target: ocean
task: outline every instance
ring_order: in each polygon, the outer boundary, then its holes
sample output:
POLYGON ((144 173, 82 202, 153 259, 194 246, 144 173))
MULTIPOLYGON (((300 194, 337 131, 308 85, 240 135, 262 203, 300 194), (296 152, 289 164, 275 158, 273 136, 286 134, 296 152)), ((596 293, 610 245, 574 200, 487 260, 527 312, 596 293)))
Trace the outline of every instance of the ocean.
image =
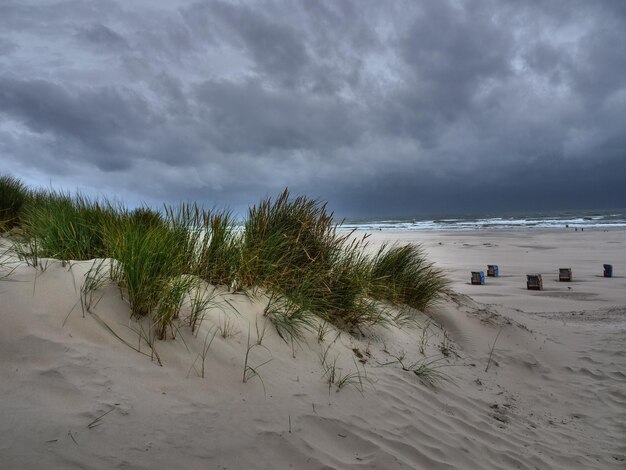
POLYGON ((613 228, 626 227, 626 209, 615 209, 611 210, 573 210, 554 212, 538 212, 499 214, 476 214, 436 217, 396 218, 362 219, 346 219, 341 225, 341 230, 364 230, 368 231, 381 230, 399 230, 403 231, 426 230, 465 230, 530 229, 569 228, 575 229, 594 228, 613 228))

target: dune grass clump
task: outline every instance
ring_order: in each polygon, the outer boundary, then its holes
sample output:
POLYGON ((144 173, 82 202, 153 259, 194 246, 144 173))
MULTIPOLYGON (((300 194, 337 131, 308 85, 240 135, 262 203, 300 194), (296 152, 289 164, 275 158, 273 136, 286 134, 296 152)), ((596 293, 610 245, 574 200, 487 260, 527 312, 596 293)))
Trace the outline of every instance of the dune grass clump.
POLYGON ((331 214, 326 213, 326 205, 304 197, 289 198, 289 192, 286 190, 274 200, 268 198, 250 209, 245 223, 242 244, 242 260, 240 272, 242 286, 252 286, 259 285, 265 287, 275 285, 285 288, 298 285, 298 279, 293 275, 309 272, 316 267, 326 265, 329 256, 339 243, 331 214))
POLYGON ((160 339, 165 339, 167 328, 178 315, 184 295, 192 288, 192 282, 187 274, 190 263, 189 256, 189 241, 186 233, 174 229, 164 224, 145 224, 131 218, 127 218, 108 228, 106 236, 110 246, 110 254, 116 261, 116 270, 113 275, 114 280, 126 290, 132 314, 139 318, 150 316, 160 339))
POLYGON ((80 290, 81 299, 80 300, 84 318, 86 312, 92 313, 92 309, 99 302, 100 298, 96 299, 94 296, 96 291, 105 285, 108 279, 107 272, 106 259, 97 259, 92 262, 92 265, 85 275, 85 280, 80 290))
MULTIPOLYGON (((292 198, 286 189, 275 199, 267 198, 251 208, 242 226, 236 224, 230 212, 204 209, 192 202, 155 211, 146 207, 129 210, 120 204, 52 191, 29 191, 14 177, 0 177, 0 220, 21 228, 27 244, 15 243, 15 249, 34 266, 41 256, 69 260, 108 259, 108 274, 128 300, 133 317, 148 320, 148 336, 163 339, 175 335, 175 325, 185 302, 189 302, 191 312, 185 320, 195 333, 211 301, 204 298, 207 286, 229 286, 234 290, 260 290, 268 296, 264 315, 274 326, 279 336, 287 342, 299 341, 322 322, 352 333, 377 325, 399 324, 407 317, 391 310, 389 304, 423 310, 435 302, 447 286, 447 279, 425 257, 419 245, 384 246, 373 255, 369 254, 366 236, 357 239, 352 232, 340 231, 325 203, 302 196, 292 198)), ((87 312, 96 302, 92 294, 104 283, 102 260, 90 271, 83 294, 87 312)))
POLYGON ((236 262, 239 258, 229 216, 225 213, 210 213, 193 204, 181 204, 173 207, 166 207, 163 216, 147 208, 137 209, 124 217, 107 231, 106 238, 110 246, 110 254, 117 262, 113 276, 127 293, 133 315, 137 317, 148 317, 159 339, 165 339, 168 331, 175 337, 174 321, 178 319, 185 299, 190 296, 192 312, 188 322, 194 333, 203 319, 203 312, 209 303, 197 296, 201 279, 216 285, 229 282, 236 268, 236 262))
POLYGON ((405 245, 382 246, 373 258, 371 266, 371 278, 369 290, 369 295, 374 299, 387 301, 395 305, 405 305, 420 310, 424 310, 433 304, 440 296, 449 283, 442 272, 434 267, 433 263, 427 261, 422 249, 419 245, 409 244, 405 245))
POLYGON ((383 247, 373 256, 368 256, 366 238, 354 238, 352 232, 338 232, 331 213, 326 212, 326 205, 304 197, 291 198, 285 190, 276 200, 266 199, 249 211, 242 240, 242 252, 241 279, 244 286, 262 286, 271 293, 266 312, 281 336, 298 337, 313 324, 311 316, 318 317, 338 327, 352 332, 376 325, 386 325, 406 320, 405 315, 392 314, 377 301, 385 301, 395 305, 404 305, 417 309, 427 308, 437 299, 447 284, 444 276, 425 257, 418 245, 383 247))
POLYGON ((0 175, 0 229, 7 230, 19 225, 20 221, 21 211, 29 196, 29 192, 23 183, 17 178, 7 175, 0 175))
POLYGON ((243 240, 245 276, 250 284, 263 286, 271 292, 266 312, 281 336, 298 337, 313 324, 312 315, 350 332, 362 332, 363 328, 379 325, 385 326, 394 323, 400 326, 411 319, 410 310, 393 311, 380 302, 396 306, 424 310, 437 301, 448 285, 446 277, 427 260, 419 245, 390 246, 384 245, 372 256, 368 255, 366 238, 354 238, 351 232, 339 232, 324 204, 301 197, 290 200, 287 192, 283 192, 275 201, 267 199, 250 211, 243 240))
POLYGON ((366 296, 370 275, 370 259, 365 253, 366 243, 364 239, 353 239, 352 232, 339 232, 331 214, 326 211, 326 205, 305 197, 289 198, 289 192, 285 191, 274 200, 268 198, 249 210, 242 241, 241 279, 243 286, 263 286, 269 293, 269 301, 265 313, 270 319, 283 339, 292 338, 299 339, 304 331, 312 328, 316 317, 349 331, 386 322, 388 317, 366 296))
POLYGON ((84 260, 107 257, 108 251, 105 236, 106 227, 118 223, 119 213, 108 201, 93 201, 80 194, 73 196, 68 194, 53 192, 39 192, 33 194, 30 200, 24 209, 21 218, 22 228, 27 239, 37 241, 31 245, 37 247, 39 257, 47 257, 65 260, 84 260))
POLYGON ((192 334, 197 335, 200 326, 209 310, 218 305, 215 301, 216 293, 215 289, 210 289, 208 284, 198 279, 198 282, 194 283, 189 293, 189 302, 190 310, 186 319, 187 323, 191 330, 192 334))
POLYGON ((277 288, 269 293, 268 302, 264 310, 264 316, 270 320, 280 338, 287 342, 295 341, 297 342, 303 339, 305 331, 311 331, 315 328, 314 303, 314 297, 311 296, 311 290, 307 289, 307 279, 304 279, 299 288, 292 288, 287 293, 279 291, 277 288))
POLYGON ((336 249, 331 253, 327 266, 318 274, 319 280, 316 315, 342 329, 352 331, 376 325, 384 325, 388 323, 388 318, 385 309, 379 308, 367 294, 369 283, 369 272, 370 260, 365 251, 366 245, 363 239, 351 240, 343 235, 339 237, 336 249))
POLYGON ((139 207, 129 212, 127 216, 133 223, 137 225, 141 225, 146 227, 159 226, 164 224, 164 219, 162 215, 158 212, 150 208, 146 207, 139 207))
POLYGON ((237 279, 241 261, 241 235, 230 212, 226 211, 209 211, 196 209, 194 218, 195 230, 201 234, 197 242, 197 258, 195 273, 207 282, 214 285, 232 285, 237 279))
POLYGON ((175 321, 179 318, 185 297, 187 296, 196 284, 196 279, 188 275, 180 275, 182 276, 171 278, 165 285, 159 296, 156 311, 153 316, 153 320, 157 335, 159 339, 165 339, 169 328, 172 337, 176 337, 176 330, 173 326, 175 321))

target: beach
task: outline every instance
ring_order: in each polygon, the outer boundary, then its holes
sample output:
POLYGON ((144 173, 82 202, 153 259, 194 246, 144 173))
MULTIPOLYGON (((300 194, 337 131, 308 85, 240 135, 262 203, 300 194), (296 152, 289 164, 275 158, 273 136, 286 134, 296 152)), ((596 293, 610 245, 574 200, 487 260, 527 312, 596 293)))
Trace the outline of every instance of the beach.
POLYGON ((626 462, 626 229, 546 229, 454 231, 375 231, 367 239, 372 250, 384 243, 421 243, 427 255, 449 277, 451 292, 424 313, 416 312, 416 324, 403 329, 378 327, 360 337, 333 329, 309 333, 299 344, 282 341, 263 316, 264 302, 257 296, 215 291, 215 305, 195 335, 181 327, 175 338, 157 344, 161 367, 137 338, 137 326, 129 318, 129 306, 112 282, 97 289, 91 313, 81 310, 80 291, 93 260, 67 263, 42 259, 45 269, 37 269, 15 260, 0 283, 0 468, 258 469, 510 469, 622 469, 626 462), (487 264, 499 265, 499 278, 486 277, 486 285, 470 285, 470 271, 487 271, 487 264), (541 291, 526 290, 526 274, 541 273, 545 289, 541 291), (558 268, 572 268, 572 282, 558 282, 558 268), (602 277, 605 263, 613 264, 613 278, 602 277))
POLYGON ((626 1, 575 1, 416 0, 403 2, 244 0, 121 1, 0 0, 0 470, 264 470, 626 470, 626 1))

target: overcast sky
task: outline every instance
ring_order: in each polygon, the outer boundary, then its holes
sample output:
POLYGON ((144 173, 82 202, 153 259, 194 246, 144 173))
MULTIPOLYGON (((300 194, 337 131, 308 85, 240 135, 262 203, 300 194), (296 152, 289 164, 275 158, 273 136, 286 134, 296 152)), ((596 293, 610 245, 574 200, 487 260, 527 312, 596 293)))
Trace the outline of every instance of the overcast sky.
POLYGON ((626 207, 626 0, 557 0, 289 1, 247 2, 160 0, 106 1, 0 0, 0 172, 13 174, 32 184, 125 198, 130 204, 196 200, 237 210, 288 187, 294 192, 329 200, 331 209, 344 216, 479 212, 499 210, 626 207))

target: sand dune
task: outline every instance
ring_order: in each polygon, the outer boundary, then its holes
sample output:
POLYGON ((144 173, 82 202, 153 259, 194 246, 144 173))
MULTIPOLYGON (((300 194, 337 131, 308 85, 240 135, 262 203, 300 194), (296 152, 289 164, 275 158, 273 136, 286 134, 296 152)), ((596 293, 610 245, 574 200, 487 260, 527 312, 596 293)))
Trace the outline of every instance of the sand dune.
POLYGON ((18 262, 10 277, 0 282, 0 468, 241 469, 245 468, 508 469, 626 468, 626 231, 588 231, 583 232, 559 231, 423 233, 378 232, 371 236, 372 247, 389 240, 422 242, 431 259, 448 272, 455 292, 426 314, 418 314, 418 325, 405 330, 378 329, 358 339, 330 328, 322 342, 313 333, 300 345, 285 344, 264 321, 262 300, 218 291, 219 306, 205 320, 196 337, 182 327, 176 339, 156 344, 163 367, 151 361, 149 347, 138 342, 137 324, 129 320, 129 308, 114 285, 103 286, 92 314, 82 312, 78 292, 92 261, 63 264, 51 259, 43 273, 18 262), (486 268, 487 263, 499 264, 502 276, 481 287, 469 285, 469 271, 486 268), (525 273, 542 272, 546 290, 533 293, 525 289, 525 273), (557 282, 558 267, 573 267, 574 283, 557 282), (426 363, 433 369, 435 386, 413 372, 426 363), (614 263, 616 278, 600 278, 603 262, 614 263), (335 364, 336 380, 329 387, 323 366, 335 364), (243 382, 246 350, 251 346, 249 357, 248 381, 243 382), (203 349, 216 330, 202 368, 203 349), (487 371, 491 346, 498 337, 487 371), (262 345, 254 346, 261 335, 262 345))

